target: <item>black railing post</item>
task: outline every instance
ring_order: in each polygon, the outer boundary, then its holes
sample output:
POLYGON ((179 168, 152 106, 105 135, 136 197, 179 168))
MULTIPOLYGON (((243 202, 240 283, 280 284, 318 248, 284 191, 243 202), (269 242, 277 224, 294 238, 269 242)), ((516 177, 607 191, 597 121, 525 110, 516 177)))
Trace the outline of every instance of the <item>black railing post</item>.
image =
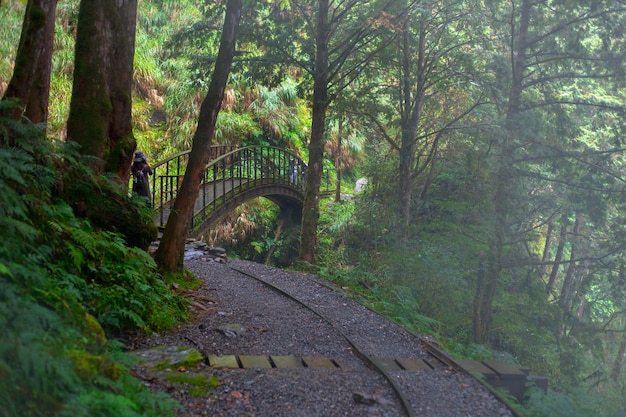
POLYGON ((216 203, 217 197, 217 176, 218 174, 216 165, 212 165, 211 168, 211 173, 213 177, 212 184, 213 191, 212 210, 214 209, 216 203))
POLYGON ((159 226, 163 226, 164 220, 163 216, 164 214, 164 205, 162 189, 163 189, 163 181, 164 179, 162 175, 160 178, 159 176, 161 193, 159 194, 160 198, 159 204, 160 214, 160 222, 159 226))

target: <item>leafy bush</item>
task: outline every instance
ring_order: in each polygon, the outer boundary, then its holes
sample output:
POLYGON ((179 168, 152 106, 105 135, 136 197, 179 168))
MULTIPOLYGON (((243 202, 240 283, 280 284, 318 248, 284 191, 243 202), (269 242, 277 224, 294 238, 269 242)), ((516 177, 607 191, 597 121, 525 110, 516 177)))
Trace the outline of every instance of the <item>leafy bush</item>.
POLYGON ((557 387, 557 389, 551 389, 546 393, 536 389, 530 391, 529 397, 525 404, 524 415, 531 417, 541 417, 545 416, 556 417, 568 417, 572 416, 583 417, 613 417, 624 416, 623 412, 612 412, 608 410, 616 410, 622 407, 623 402, 623 398, 616 397, 609 399, 605 396, 599 396, 582 387, 573 387, 561 388, 557 387))
MULTIPOLYGON (((3 238, 0 248, 0 327, 4 330, 0 342, 0 378, 3 388, 0 392, 0 416, 116 416, 173 416, 175 402, 161 396, 154 396, 137 380, 132 378, 127 367, 114 359, 115 345, 106 338, 101 322, 108 329, 125 330, 139 327, 148 330, 165 328, 184 316, 184 303, 170 291, 155 271, 154 263, 144 251, 126 246, 122 234, 93 227, 89 221, 77 217, 68 203, 60 199, 64 169, 78 163, 77 155, 54 149, 36 126, 0 118, 0 232, 3 238), (15 146, 8 146, 10 137, 15 146)), ((0 100, 0 114, 12 103, 0 100)), ((120 190, 120 198, 126 198, 120 190)))

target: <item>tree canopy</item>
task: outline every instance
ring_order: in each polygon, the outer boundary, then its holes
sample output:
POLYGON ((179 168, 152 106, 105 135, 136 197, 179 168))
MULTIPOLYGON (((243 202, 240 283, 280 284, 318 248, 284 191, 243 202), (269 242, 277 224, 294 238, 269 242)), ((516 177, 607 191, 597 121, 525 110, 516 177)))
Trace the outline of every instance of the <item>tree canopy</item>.
MULTIPOLYGON (((122 231, 134 220, 122 214, 129 207, 149 222, 149 208, 136 205, 119 185, 127 180, 133 151, 138 147, 156 160, 193 148, 190 165, 175 212, 182 217, 175 231, 173 224, 157 259, 163 270, 180 269, 182 260, 175 253, 184 241, 186 223, 210 143, 236 145, 263 144, 287 148, 308 162, 302 224, 286 231, 273 206, 263 199, 241 206, 213 235, 214 242, 250 259, 312 269, 354 291, 365 302, 419 332, 433 333, 451 354, 469 358, 503 357, 548 376, 554 389, 546 396, 533 390, 526 406, 532 415, 561 415, 574 407, 580 415, 614 415, 624 407, 626 347, 626 204, 624 176, 626 5, 622 0, 591 1, 559 0, 539 2, 530 0, 359 1, 295 0, 239 3, 241 23, 235 48, 235 30, 225 11, 232 2, 126 2, 113 14, 109 3, 30 0, 0 2, 3 42, 0 46, 0 157, 45 165, 44 183, 32 193, 29 169, 4 170, 0 227, 14 238, 16 227, 25 233, 24 248, 2 255, 0 275, 11 283, 10 293, 29 294, 15 277, 37 275, 41 270, 17 271, 26 249, 36 247, 23 198, 33 195, 51 204, 64 201, 41 226, 51 234, 44 246, 54 247, 65 234, 88 243, 83 254, 76 243, 65 245, 72 263, 59 266, 68 292, 76 290, 68 277, 96 268, 97 243, 85 235, 111 238, 113 252, 122 244, 145 247, 152 232, 138 236, 122 231), (328 171, 337 187, 331 202, 321 191, 322 173, 328 171), (351 188, 360 177, 368 180, 366 190, 357 194, 351 188), (94 168, 84 181, 76 160, 94 168), (47 124, 34 135, 30 121, 47 124), (103 200, 113 215, 102 215, 103 200), (583 396, 588 405, 577 404, 574 398, 583 396), (82 147, 71 151, 71 140, 82 147), (231 43, 220 48, 225 35, 231 43), (49 23, 56 22, 53 38, 49 23)), ((145 311, 133 316, 137 325, 151 316, 145 311)))

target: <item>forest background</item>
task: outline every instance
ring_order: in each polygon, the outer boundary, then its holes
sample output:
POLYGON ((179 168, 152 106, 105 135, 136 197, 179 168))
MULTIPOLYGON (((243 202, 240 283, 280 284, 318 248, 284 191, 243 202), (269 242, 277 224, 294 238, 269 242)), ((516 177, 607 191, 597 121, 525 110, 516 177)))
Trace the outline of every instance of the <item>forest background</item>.
MULTIPOLYGON (((233 255, 282 267, 312 267, 369 305, 420 333, 431 334, 454 356, 478 359, 497 358, 526 366, 551 380, 548 395, 533 390, 523 410, 529 415, 623 415, 625 403, 626 309, 624 154, 624 4, 619 1, 560 1, 542 2, 357 2, 331 3, 326 27, 318 22, 322 2, 245 3, 236 57, 216 125, 215 144, 263 144, 288 148, 311 162, 316 151, 338 185, 336 195, 320 202, 315 237, 302 251, 301 226, 284 224, 275 205, 261 198, 244 204, 208 236, 209 243, 223 245, 233 255), (365 191, 349 199, 355 181, 362 177, 370 181, 365 191), (325 43, 328 61, 323 67, 316 60, 325 43), (290 264, 298 255, 308 263, 290 264)), ((185 277, 159 277, 153 260, 119 236, 74 216, 75 206, 54 202, 54 185, 59 169, 45 155, 63 155, 66 194, 81 193, 99 181, 80 163, 82 156, 64 142, 71 99, 78 0, 60 2, 57 9, 50 100, 44 141, 37 126, 23 126, 21 135, 40 139, 2 150, 2 232, 6 239, 1 259, 3 324, 10 336, 1 341, 0 375, 24 393, 39 397, 39 406, 20 404, 11 389, 0 394, 6 415, 43 415, 51 409, 62 415, 160 415, 171 413, 174 406, 163 398, 152 398, 128 375, 118 343, 105 339, 127 329, 160 330, 184 318, 184 300, 166 289, 172 279, 191 286, 185 277)), ((190 147, 219 44, 224 3, 139 1, 133 76, 132 128, 139 147, 155 162, 190 147)), ((21 0, 0 2, 0 94, 6 89, 13 72, 25 5, 21 0)))

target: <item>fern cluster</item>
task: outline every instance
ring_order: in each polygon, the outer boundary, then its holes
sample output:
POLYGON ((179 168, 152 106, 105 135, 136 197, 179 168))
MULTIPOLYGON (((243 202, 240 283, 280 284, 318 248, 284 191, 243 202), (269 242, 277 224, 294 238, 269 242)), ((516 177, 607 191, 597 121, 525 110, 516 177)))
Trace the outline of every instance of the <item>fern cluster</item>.
MULTIPOLYGON (((79 163, 78 155, 63 149, 54 149, 37 126, 0 119, 0 234, 3 238, 0 247, 0 328, 4 329, 0 343, 0 416, 173 416, 175 403, 167 398, 153 395, 138 381, 131 376, 127 366, 114 359, 120 348, 106 338, 105 331, 136 329, 152 330, 167 327, 184 316, 184 303, 170 291, 156 271, 153 261, 144 251, 128 246, 122 234, 94 227, 89 221, 76 216, 71 204, 63 200, 61 190, 67 168, 79 163)), ((12 103, 0 100, 0 114, 12 103)))

